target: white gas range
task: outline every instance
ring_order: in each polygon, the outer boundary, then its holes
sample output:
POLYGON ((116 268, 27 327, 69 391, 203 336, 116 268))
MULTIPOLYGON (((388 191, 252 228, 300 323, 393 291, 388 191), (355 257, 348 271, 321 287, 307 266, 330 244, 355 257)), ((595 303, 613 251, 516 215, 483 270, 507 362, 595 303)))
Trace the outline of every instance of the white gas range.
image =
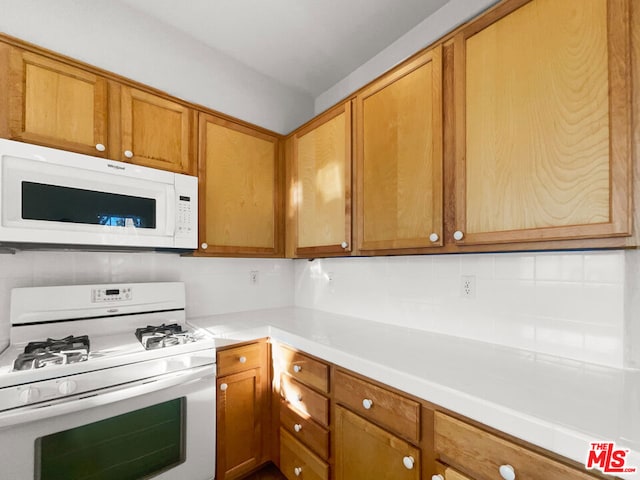
POLYGON ((135 480, 141 478, 210 480, 215 476, 215 341, 207 332, 191 327, 185 321, 185 291, 182 282, 24 288, 12 290, 10 345, 0 356, 0 464, 7 478, 31 478, 43 480, 90 478, 135 480))

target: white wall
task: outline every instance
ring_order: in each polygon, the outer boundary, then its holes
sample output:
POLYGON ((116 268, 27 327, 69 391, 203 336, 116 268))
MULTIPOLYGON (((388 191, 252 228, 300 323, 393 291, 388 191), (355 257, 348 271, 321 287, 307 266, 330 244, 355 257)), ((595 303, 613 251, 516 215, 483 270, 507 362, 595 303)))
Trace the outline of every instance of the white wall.
MULTIPOLYGON (((345 259, 295 260, 295 304, 300 306, 360 317, 404 327, 415 328, 584 361, 619 367, 625 366, 625 251, 489 254, 356 258, 345 259), (475 275, 477 296, 471 299, 461 297, 461 275, 475 275)), ((638 328, 640 319, 627 319, 638 328)))
POLYGON ((124 282, 182 281, 186 283, 187 305, 187 316, 192 317, 237 311, 287 306, 293 304, 293 265, 290 260, 278 259, 237 259, 181 257, 175 254, 155 253, 150 252, 136 253, 51 252, 22 251, 14 255, 0 254, 0 352, 8 342, 10 298, 11 288, 18 287, 124 282), (260 273, 257 285, 250 285, 248 273, 255 270, 260 273))
POLYGON ((466 21, 474 17, 499 0, 450 0, 450 1, 415 27, 336 84, 320 95, 315 100, 315 113, 318 114, 335 104, 423 48, 431 44, 466 21))
POLYGON ((313 116, 313 100, 311 96, 286 86, 242 64, 220 52, 205 46, 188 36, 115 1, 59 0, 0 0, 0 31, 165 91, 180 98, 200 104, 280 133, 287 133, 313 116))

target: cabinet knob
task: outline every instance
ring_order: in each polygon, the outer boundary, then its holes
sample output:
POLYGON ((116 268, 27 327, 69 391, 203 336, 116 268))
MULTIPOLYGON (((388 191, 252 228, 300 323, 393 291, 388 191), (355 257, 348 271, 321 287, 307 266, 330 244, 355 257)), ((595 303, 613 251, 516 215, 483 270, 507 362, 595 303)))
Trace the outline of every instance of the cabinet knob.
POLYGON ((370 399, 365 398, 362 402, 363 407, 368 410, 373 406, 373 401, 370 399))
POLYGON ((514 468, 510 465, 508 464, 504 464, 506 465, 501 465, 499 468, 499 472, 501 476, 504 480, 515 480, 516 476, 514 468))
POLYGON ((247 362, 247 358, 245 356, 241 356, 239 357, 239 361, 241 364, 245 364, 247 362))
POLYGON ((440 238, 438 234, 434 232, 429 235, 429 240, 433 243, 438 242, 439 238, 440 238))
POLYGON ((294 428, 295 432, 300 432, 302 428, 301 424, 296 424, 298 423, 294 424, 294 428))
POLYGON ((302 369, 303 368, 299 365, 295 365, 293 366, 293 370, 295 373, 299 373, 302 369))
POLYGON ((95 145, 96 150, 102 152, 104 152, 106 149, 105 145, 100 143, 99 143, 95 145))
POLYGON ((125 150, 124 153, 124 155, 125 157, 130 159, 131 158, 134 156, 133 152, 129 150, 125 150))
POLYGON ((344 241, 341 244, 341 246, 343 249, 347 249, 349 245, 348 242, 344 241))
POLYGON ((220 390, 224 392, 225 391, 227 390, 228 386, 228 384, 224 383, 223 382, 220 386, 220 390))
POLYGON ((435 474, 437 475, 432 475, 431 480, 445 480, 443 476, 439 474, 435 474))
POLYGON ((463 239, 464 235, 464 233, 463 232, 458 230, 459 231, 455 231, 453 235, 454 240, 459 241, 463 239))
POLYGON ((302 468, 300 467, 296 467, 295 466, 294 471, 295 476, 300 476, 302 472, 302 468))
POLYGON ((208 248, 208 244, 205 242, 204 241, 201 245, 201 247, 204 251, 205 250, 208 248))
POLYGON ((403 464, 405 468, 409 470, 413 469, 415 462, 413 457, 411 456, 406 456, 404 457, 403 458, 403 464))

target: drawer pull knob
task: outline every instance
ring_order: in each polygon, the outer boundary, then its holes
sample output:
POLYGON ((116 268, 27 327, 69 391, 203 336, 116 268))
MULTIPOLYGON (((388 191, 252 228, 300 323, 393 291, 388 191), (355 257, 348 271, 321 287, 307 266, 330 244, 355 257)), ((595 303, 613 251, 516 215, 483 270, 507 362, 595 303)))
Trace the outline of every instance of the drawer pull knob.
POLYGON ((293 366, 293 370, 295 373, 299 373, 302 369, 303 368, 299 365, 295 365, 293 366))
POLYGON ((413 469, 414 465, 415 462, 413 457, 411 456, 407 456, 403 457, 403 464, 406 469, 411 470, 413 469))
POLYGON ((129 150, 125 150, 124 153, 124 155, 125 157, 130 159, 131 158, 134 156, 133 152, 129 150))
POLYGON ((220 386, 220 390, 224 392, 225 391, 227 390, 228 386, 228 384, 226 383, 222 383, 220 386))
POLYGON ((239 362, 242 364, 245 364, 247 360, 248 359, 244 356, 240 356, 239 358, 239 362))
POLYGON ((453 235, 454 240, 459 241, 463 239, 464 235, 464 233, 463 232, 458 230, 459 231, 455 231, 453 235))
POLYGON ((302 468, 300 467, 296 467, 295 466, 294 471, 295 476, 300 476, 302 472, 302 468))
POLYGON ((97 151, 104 152, 106 149, 105 145, 100 143, 97 143, 95 147, 97 151))
POLYGON ((294 428, 295 432, 300 432, 302 428, 301 424, 294 424, 294 428))
POLYGON ((348 242, 344 241, 341 244, 341 248, 346 249, 347 249, 349 245, 348 242))
POLYGON ((205 250, 208 248, 208 244, 205 242, 204 241, 201 245, 201 247, 204 251, 205 250))
POLYGON ((499 472, 501 476, 504 480, 515 480, 516 478, 515 470, 514 469, 511 465, 505 464, 506 465, 501 465, 499 468, 499 472))
POLYGON ((436 232, 430 234, 429 239, 432 243, 438 242, 439 238, 439 236, 436 232))
POLYGON ((368 410, 373 406, 373 401, 370 399, 365 398, 362 402, 363 407, 368 410))
POLYGON ((431 480, 445 480, 443 476, 439 474, 438 474, 431 476, 431 480))

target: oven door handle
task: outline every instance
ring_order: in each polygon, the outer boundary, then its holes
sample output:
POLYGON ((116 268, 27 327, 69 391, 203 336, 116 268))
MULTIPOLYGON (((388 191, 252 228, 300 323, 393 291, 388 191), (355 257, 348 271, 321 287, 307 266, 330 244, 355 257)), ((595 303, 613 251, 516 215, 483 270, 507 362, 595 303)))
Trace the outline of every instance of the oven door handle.
POLYGON ((187 370, 180 371, 164 375, 159 378, 146 379, 119 386, 92 392, 83 393, 48 403, 36 404, 0 413, 0 429, 48 418, 78 412, 84 410, 117 402, 139 396, 159 391, 180 385, 184 385, 210 378, 213 383, 215 379, 215 368, 212 364, 187 370))

